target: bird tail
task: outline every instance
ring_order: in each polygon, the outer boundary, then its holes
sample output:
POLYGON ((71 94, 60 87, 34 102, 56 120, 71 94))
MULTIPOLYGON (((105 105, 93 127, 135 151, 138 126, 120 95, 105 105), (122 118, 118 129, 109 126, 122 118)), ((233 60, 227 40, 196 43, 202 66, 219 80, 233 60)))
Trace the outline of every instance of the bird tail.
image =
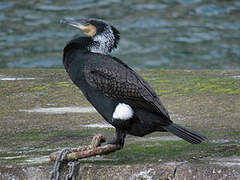
POLYGON ((190 143, 194 144, 198 144, 202 142, 202 141, 206 139, 206 137, 205 136, 198 133, 192 130, 190 130, 177 124, 173 123, 170 124, 170 125, 162 127, 166 130, 183 139, 189 142, 190 143))

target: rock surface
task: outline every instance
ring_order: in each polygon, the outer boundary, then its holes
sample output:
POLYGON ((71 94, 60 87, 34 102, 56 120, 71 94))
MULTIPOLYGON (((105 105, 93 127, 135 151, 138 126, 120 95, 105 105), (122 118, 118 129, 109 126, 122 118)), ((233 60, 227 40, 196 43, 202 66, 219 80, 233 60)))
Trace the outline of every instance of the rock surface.
MULTIPOLYGON (((99 157, 82 160, 78 171, 78 179, 100 180, 107 179, 151 180, 162 179, 240 179, 240 77, 240 71, 221 71, 215 70, 195 71, 173 70, 146 70, 139 72, 153 87, 168 110, 173 121, 203 133, 209 140, 199 145, 191 145, 168 133, 154 133, 142 138, 131 136, 127 136, 125 148, 117 152, 99 157)), ((110 139, 113 135, 114 129, 105 122, 95 111, 69 79, 64 70, 21 70, 14 69, 10 70, 0 70, 0 179, 47 179, 53 165, 49 160, 48 154, 66 147, 76 147, 89 144, 94 134, 101 133, 110 139)))

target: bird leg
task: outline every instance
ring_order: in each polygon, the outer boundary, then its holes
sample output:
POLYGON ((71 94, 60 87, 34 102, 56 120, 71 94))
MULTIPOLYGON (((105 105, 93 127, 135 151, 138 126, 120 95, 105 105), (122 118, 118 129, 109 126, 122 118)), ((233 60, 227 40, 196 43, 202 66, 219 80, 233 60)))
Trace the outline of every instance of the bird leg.
POLYGON ((103 144, 102 146, 105 145, 110 144, 120 146, 120 148, 123 148, 125 141, 126 134, 125 132, 118 129, 117 128, 115 132, 116 136, 113 140, 103 144))

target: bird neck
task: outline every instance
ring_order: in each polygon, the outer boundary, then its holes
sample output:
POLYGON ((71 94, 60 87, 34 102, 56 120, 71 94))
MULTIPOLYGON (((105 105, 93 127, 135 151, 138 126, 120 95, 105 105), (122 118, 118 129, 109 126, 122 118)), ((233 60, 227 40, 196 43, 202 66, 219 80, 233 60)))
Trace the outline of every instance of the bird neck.
POLYGON ((88 46, 89 51, 91 52, 103 54, 107 55, 108 54, 114 49, 116 45, 115 44, 115 38, 113 32, 109 29, 108 29, 103 32, 103 33, 95 35, 92 39, 93 41, 93 43, 88 46))
POLYGON ((64 53, 67 53, 67 51, 75 49, 79 49, 85 51, 89 51, 89 48, 88 47, 92 44, 94 43, 92 39, 93 38, 87 37, 78 37, 80 38, 73 39, 67 43, 67 44, 64 49, 64 53))
POLYGON ((81 51, 82 53, 89 52, 88 47, 89 45, 93 43, 92 39, 88 37, 80 37, 75 39, 74 39, 68 42, 66 46, 64 47, 63 54, 63 63, 65 67, 66 70, 68 71, 69 66, 73 60, 72 55, 73 52, 76 51, 81 51))
POLYGON ((116 44, 114 40, 114 36, 112 36, 105 34, 101 34, 93 37, 80 37, 72 40, 68 42, 64 49, 64 53, 65 53, 70 50, 75 49, 80 49, 84 51, 88 51, 90 52, 103 54, 107 55, 108 54, 115 48, 116 48, 116 44))
POLYGON ((72 40, 68 42, 64 49, 63 58, 63 63, 66 69, 68 69, 68 67, 72 60, 69 57, 75 50, 80 51, 83 53, 87 52, 98 53, 106 55, 110 53, 116 46, 116 43, 114 42, 114 38, 110 38, 112 37, 110 36, 97 35, 92 38, 93 37, 80 37, 72 40))

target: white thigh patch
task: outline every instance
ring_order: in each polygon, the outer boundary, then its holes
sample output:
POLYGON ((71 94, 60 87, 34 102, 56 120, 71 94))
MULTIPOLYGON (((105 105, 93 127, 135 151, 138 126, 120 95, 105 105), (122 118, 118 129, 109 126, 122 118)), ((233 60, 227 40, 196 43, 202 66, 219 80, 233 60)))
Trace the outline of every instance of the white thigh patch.
POLYGON ((132 108, 127 104, 121 103, 119 103, 116 107, 114 112, 113 114, 113 118, 116 119, 127 120, 131 118, 132 118, 134 113, 132 108))

